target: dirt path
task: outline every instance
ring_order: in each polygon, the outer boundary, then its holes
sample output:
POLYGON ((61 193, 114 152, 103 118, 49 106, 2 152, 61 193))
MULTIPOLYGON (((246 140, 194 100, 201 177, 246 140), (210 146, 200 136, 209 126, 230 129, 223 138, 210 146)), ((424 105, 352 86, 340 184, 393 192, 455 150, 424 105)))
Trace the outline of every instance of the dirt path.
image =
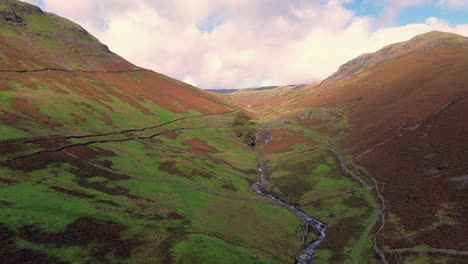
POLYGON ((378 183, 374 177, 362 167, 358 166, 351 161, 351 162, 348 161, 343 153, 339 149, 337 143, 331 139, 323 136, 315 132, 310 131, 305 129, 299 129, 308 133, 312 136, 322 141, 327 142, 328 150, 333 153, 338 160, 341 168, 344 173, 350 176, 360 184, 363 189, 374 190, 375 193, 380 202, 380 207, 375 213, 375 217, 368 226, 366 230, 372 230, 379 221, 381 224, 378 229, 375 233, 373 237, 373 247, 375 252, 380 258, 383 264, 388 264, 383 250, 379 246, 378 240, 378 236, 382 231, 385 225, 385 200, 379 189, 378 183), (364 180, 362 176, 357 174, 362 174, 371 180, 372 184, 371 185, 364 180))
POLYGON ((442 112, 450 107, 465 96, 468 92, 463 92, 452 99, 446 104, 441 107, 435 111, 427 117, 421 122, 412 126, 412 127, 408 128, 402 132, 395 136, 388 138, 377 144, 376 144, 367 150, 353 158, 353 160, 357 160, 361 157, 373 151, 377 148, 389 142, 390 141, 403 136, 415 130, 424 125, 440 114, 442 112))
POLYGON ((209 128, 207 125, 202 127, 186 127, 171 129, 156 133, 149 136, 144 136, 132 137, 121 139, 96 140, 80 143, 71 144, 52 149, 41 150, 27 154, 11 157, 9 159, 0 161, 0 165, 4 163, 33 156, 45 153, 56 152, 75 147, 82 146, 86 146, 94 144, 113 143, 131 141, 136 140, 140 140, 151 139, 155 137, 159 136, 168 131, 173 132, 184 130, 198 129, 209 128))
POLYGON ((107 70, 109 71, 103 70, 74 70, 62 69, 46 67, 47 68, 34 69, 30 69, 18 70, 8 69, 0 70, 0 72, 5 72, 26 73, 41 72, 48 71, 69 72, 90 73, 117 73, 138 72, 154 72, 154 71, 146 69, 139 68, 139 69, 116 70, 107 70))
POLYGON ((384 250, 386 253, 393 254, 416 253, 420 254, 431 253, 438 253, 451 255, 456 256, 468 256, 468 251, 459 251, 451 249, 440 249, 434 248, 430 249, 410 248, 401 248, 399 249, 388 249, 384 250))

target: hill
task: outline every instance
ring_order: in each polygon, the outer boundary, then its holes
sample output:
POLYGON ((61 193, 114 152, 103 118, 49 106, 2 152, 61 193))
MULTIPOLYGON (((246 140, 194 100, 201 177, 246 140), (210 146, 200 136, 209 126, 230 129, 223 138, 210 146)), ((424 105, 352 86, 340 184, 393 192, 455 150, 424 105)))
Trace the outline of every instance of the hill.
POLYGON ((465 37, 456 34, 433 31, 425 34, 419 35, 407 41, 389 45, 373 53, 364 54, 342 65, 339 70, 321 83, 322 86, 329 82, 343 79, 371 68, 381 63, 406 54, 413 53, 422 53, 430 49, 435 48, 440 46, 453 45, 468 47, 468 42, 465 37))
MULTIPOLYGON (((431 260, 435 263, 461 263, 468 250, 465 238, 467 234, 465 202, 467 198, 465 176, 468 172, 468 163, 464 157, 468 150, 467 138, 466 95, 468 91, 468 38, 444 32, 431 32, 413 38, 409 41, 388 46, 372 54, 365 54, 343 65, 340 70, 318 86, 311 86, 306 90, 288 92, 271 98, 272 104, 263 99, 250 102, 250 110, 267 120, 274 139, 265 149, 267 156, 276 166, 270 180, 271 188, 310 206, 309 198, 319 191, 320 182, 310 174, 307 164, 314 164, 311 156, 325 164, 327 155, 336 158, 343 172, 359 185, 339 188, 328 197, 344 208, 351 206, 346 201, 354 189, 373 190, 371 196, 365 196, 376 217, 358 221, 377 221, 378 224, 369 226, 373 231, 375 254, 379 255, 383 262, 394 263, 431 260), (307 143, 303 136, 309 137, 315 144, 307 143), (417 256, 423 252, 430 253, 430 257, 417 256)), ((357 249, 359 239, 351 234, 347 240, 342 232, 341 238, 349 242, 333 242, 344 246, 333 250, 335 257, 357 249)), ((333 230, 356 230, 357 226, 343 229, 344 221, 338 226, 326 221, 331 233, 324 243, 325 249, 334 238, 333 230)), ((370 262, 369 257, 354 258, 364 263, 370 262)), ((351 218, 346 221, 351 224, 359 218, 351 218)), ((312 210, 321 215, 316 205, 312 210)), ((349 252, 347 259, 354 257, 349 252)))
POLYGON ((217 96, 158 73, 135 66, 112 52, 82 28, 72 22, 20 1, 2 0, 0 7, 0 263, 216 263, 220 255, 226 263, 284 263, 293 262, 302 242, 295 234, 300 221, 292 212, 251 191, 249 185, 257 179, 257 156, 236 134, 231 125, 236 109, 231 103, 217 96))

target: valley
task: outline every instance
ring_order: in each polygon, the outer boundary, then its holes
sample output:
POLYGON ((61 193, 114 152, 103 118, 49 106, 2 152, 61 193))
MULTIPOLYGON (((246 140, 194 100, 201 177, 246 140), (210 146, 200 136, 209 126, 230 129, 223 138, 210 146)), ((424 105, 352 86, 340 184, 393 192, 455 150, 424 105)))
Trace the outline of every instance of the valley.
POLYGON ((217 93, 204 90, 156 72, 136 66, 117 55, 77 24, 21 1, 2 0, 0 7, 0 263, 117 263, 126 264, 141 263, 208 264, 271 263, 328 264, 343 263, 464 264, 468 257, 467 187, 468 161, 468 96, 468 38, 444 32, 431 32, 383 48, 375 53, 363 55, 345 64, 333 75, 321 82, 301 85, 275 86, 217 93))

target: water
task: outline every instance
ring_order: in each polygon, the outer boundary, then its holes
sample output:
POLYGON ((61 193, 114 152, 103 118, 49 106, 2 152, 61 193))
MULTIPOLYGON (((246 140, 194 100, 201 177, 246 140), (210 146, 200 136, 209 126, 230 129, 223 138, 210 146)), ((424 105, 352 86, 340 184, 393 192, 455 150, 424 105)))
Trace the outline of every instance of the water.
MULTIPOLYGON (((298 264, 309 264, 313 257, 315 248, 323 241, 326 236, 327 226, 323 223, 315 219, 303 211, 292 205, 284 202, 278 198, 273 196, 262 189, 261 186, 267 183, 264 172, 265 163, 261 158, 258 167, 258 171, 260 175, 260 179, 251 185, 251 188, 257 193, 262 196, 267 197, 290 210, 302 219, 311 227, 318 230, 319 234, 316 240, 311 243, 304 248, 301 252, 299 257, 298 264)), ((266 134, 263 130, 262 142, 263 144, 267 144, 272 139, 271 135, 266 134)))

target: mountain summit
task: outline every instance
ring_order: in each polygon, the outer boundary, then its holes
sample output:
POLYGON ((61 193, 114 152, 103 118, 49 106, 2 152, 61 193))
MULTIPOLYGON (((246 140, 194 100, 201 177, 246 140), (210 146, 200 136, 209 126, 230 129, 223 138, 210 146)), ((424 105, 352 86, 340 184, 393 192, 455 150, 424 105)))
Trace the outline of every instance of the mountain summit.
POLYGON ((420 53, 439 46, 459 46, 468 47, 468 38, 457 34, 435 31, 419 35, 418 35, 407 41, 402 42, 389 45, 373 53, 369 53, 361 55, 354 59, 344 64, 332 75, 323 81, 320 85, 324 85, 330 82, 344 79, 354 74, 359 73, 379 64, 400 56, 411 53, 420 53))
POLYGON ((19 1, 11 0, 1 0, 0 5, 0 40, 2 44, 0 48, 0 58, 2 62, 0 69, 33 69, 50 67, 55 68, 89 70, 121 70, 135 67, 128 62, 112 52, 104 45, 79 25, 66 19, 51 13, 44 12, 39 8, 33 5, 19 1))

